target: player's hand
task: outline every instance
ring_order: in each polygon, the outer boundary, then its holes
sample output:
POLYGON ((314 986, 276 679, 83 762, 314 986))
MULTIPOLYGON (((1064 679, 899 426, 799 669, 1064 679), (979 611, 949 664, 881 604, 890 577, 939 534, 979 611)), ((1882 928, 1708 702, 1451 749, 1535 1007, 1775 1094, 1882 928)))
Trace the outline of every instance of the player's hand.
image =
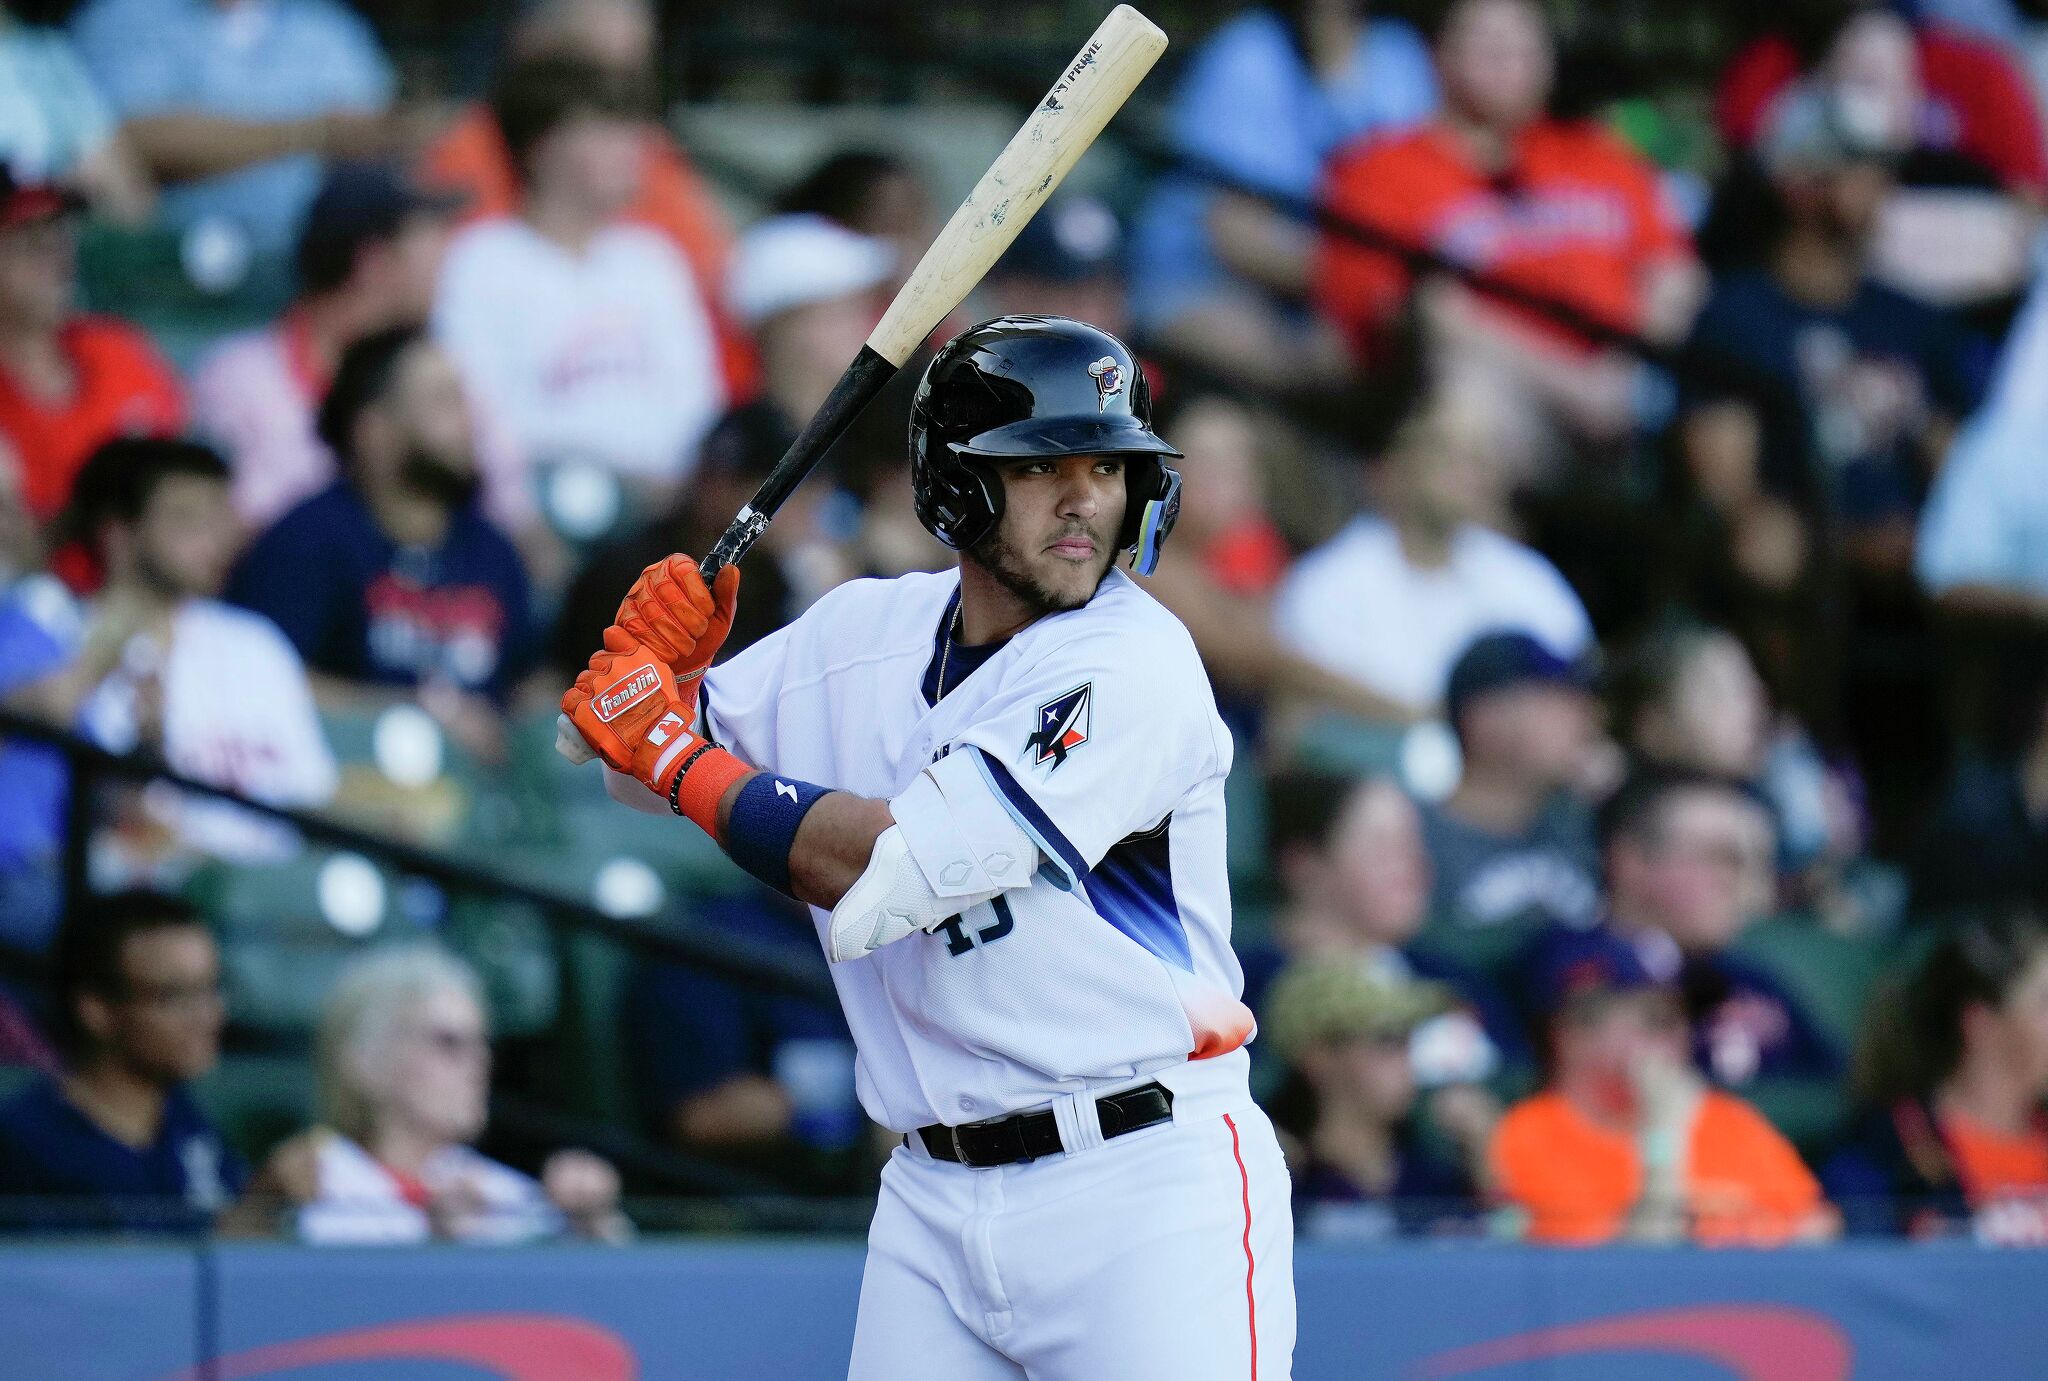
POLYGON ((668 752, 679 739, 691 736, 695 712, 694 698, 680 692, 668 663, 615 626, 606 630, 604 646, 562 699, 562 709, 586 744, 612 769, 632 776, 662 795, 687 755, 668 752))
POLYGON ((688 682, 708 667, 728 635, 735 614, 740 578, 738 566, 723 566, 707 589, 693 557, 677 554, 647 566, 619 606, 614 623, 645 648, 665 661, 679 683, 688 682))

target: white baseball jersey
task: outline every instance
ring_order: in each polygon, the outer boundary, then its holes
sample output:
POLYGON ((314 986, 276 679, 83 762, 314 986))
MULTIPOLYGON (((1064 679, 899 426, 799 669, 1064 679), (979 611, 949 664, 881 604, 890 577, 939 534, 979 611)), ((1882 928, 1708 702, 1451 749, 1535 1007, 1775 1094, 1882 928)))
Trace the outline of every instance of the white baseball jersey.
POLYGON ((1122 571, 1113 569, 1087 606, 1034 621, 962 678, 955 662, 937 703, 928 698, 958 597, 958 572, 853 582, 831 591, 795 622, 707 673, 702 694, 704 733, 762 769, 872 798, 893 799, 942 757, 949 782, 974 784, 1038 844, 1042 864, 1032 881, 943 924, 831 970, 858 1049, 857 1090, 868 1115, 896 1131, 994 1118, 1078 1093, 1158 1076, 1183 1102, 1203 1094, 1243 1101, 1248 1057, 1242 1049, 1191 1065, 1189 1052, 1243 1015, 1241 971, 1230 946, 1223 789, 1233 750, 1193 643, 1181 624, 1122 571))

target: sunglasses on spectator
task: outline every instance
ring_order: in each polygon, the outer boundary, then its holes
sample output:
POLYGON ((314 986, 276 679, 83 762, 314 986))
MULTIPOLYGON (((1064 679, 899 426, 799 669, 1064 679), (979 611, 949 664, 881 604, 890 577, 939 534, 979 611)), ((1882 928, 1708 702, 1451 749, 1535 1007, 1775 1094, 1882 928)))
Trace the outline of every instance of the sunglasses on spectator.
POLYGON ((481 1031, 446 1027, 429 1026, 418 1029, 416 1033, 420 1040, 438 1055, 448 1059, 479 1057, 489 1054, 489 1040, 481 1031))

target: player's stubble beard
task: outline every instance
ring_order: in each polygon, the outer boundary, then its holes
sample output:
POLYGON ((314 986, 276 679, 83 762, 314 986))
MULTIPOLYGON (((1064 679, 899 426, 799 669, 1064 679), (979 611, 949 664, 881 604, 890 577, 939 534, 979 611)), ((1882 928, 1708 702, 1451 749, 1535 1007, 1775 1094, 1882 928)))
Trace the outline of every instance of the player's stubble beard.
POLYGON ((1019 547, 1004 534, 1001 525, 967 550, 966 557, 979 565, 1036 618, 1085 606, 1093 597, 1114 562, 1116 552, 1111 539, 1083 524, 1070 522, 1045 542, 1047 546, 1068 536, 1087 536, 1097 544, 1099 565, 1082 594, 1074 594, 1052 588, 1033 572, 1019 547))

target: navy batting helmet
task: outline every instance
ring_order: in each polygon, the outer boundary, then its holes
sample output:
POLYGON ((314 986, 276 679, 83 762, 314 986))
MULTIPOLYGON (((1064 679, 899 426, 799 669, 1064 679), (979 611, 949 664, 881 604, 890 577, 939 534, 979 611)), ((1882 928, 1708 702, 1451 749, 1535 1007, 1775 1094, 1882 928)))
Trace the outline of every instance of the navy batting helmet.
POLYGON ((954 338, 931 360, 911 407, 910 435, 915 509, 923 526, 952 548, 969 549, 995 529, 1003 510, 1003 488, 993 462, 1011 458, 1102 454, 1126 457, 1126 507, 1116 546, 1134 553, 1133 569, 1149 575, 1179 511, 1180 474, 1164 460, 1181 454, 1151 431, 1149 390, 1140 366, 1123 342, 1097 328, 1068 318, 1021 315, 986 321, 954 338))

